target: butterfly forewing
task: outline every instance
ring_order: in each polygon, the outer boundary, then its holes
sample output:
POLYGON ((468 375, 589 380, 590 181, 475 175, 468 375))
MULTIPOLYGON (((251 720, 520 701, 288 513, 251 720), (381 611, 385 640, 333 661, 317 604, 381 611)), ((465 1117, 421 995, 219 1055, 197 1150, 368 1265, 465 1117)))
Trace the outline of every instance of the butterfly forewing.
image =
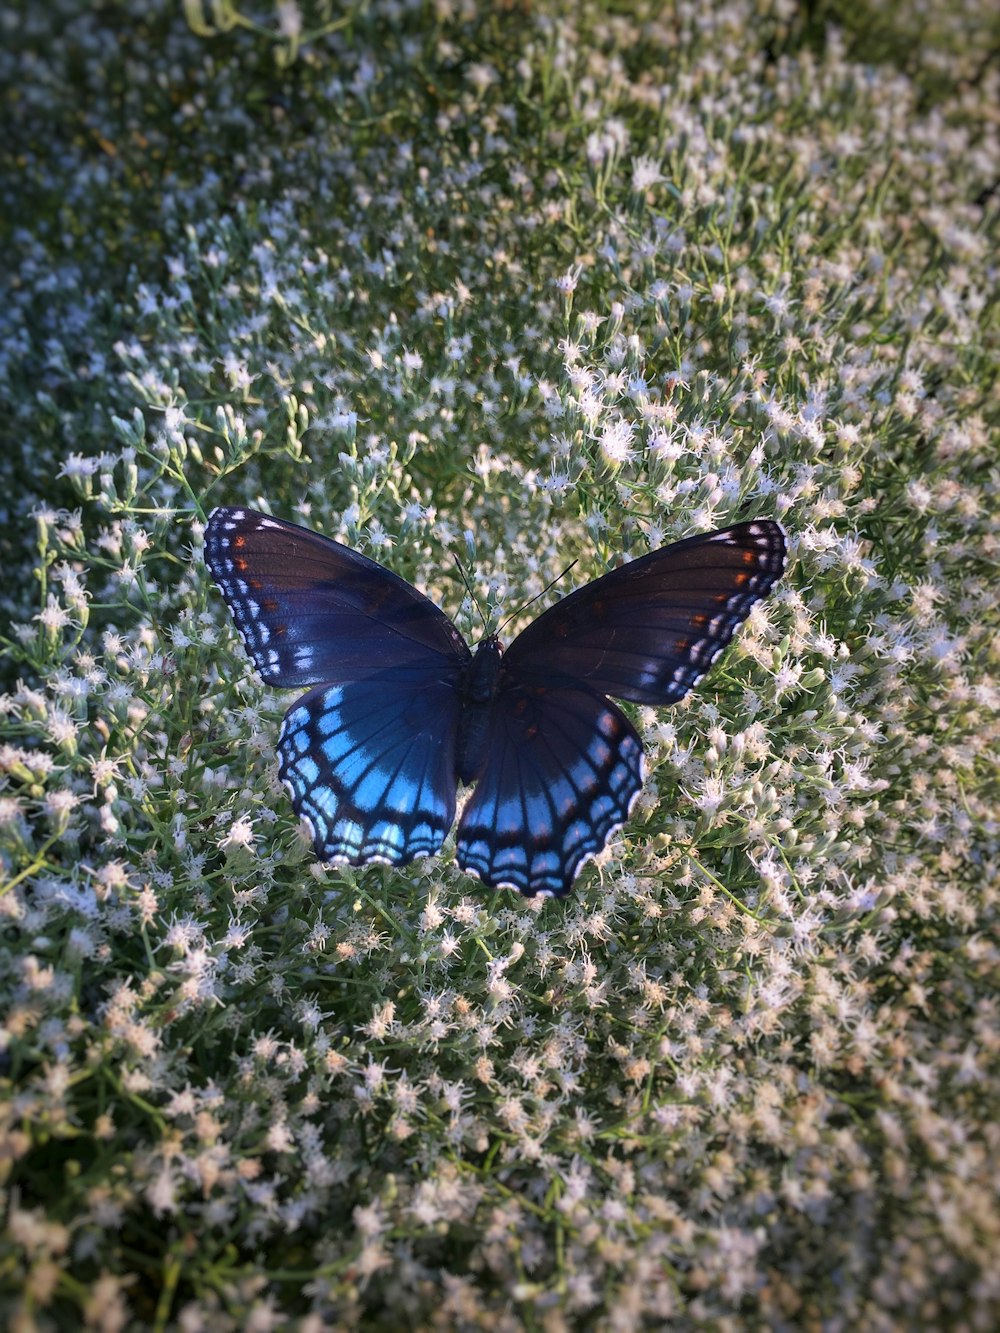
POLYGON ((512 887, 529 897, 541 893, 564 897, 583 863, 603 849, 613 832, 625 822, 643 781, 643 750, 635 729, 617 706, 585 689, 511 685, 501 691, 495 703, 486 765, 463 812, 457 832, 458 865, 495 887, 512 887))
POLYGON ((762 520, 687 539, 653 552, 611 572, 567 596, 530 624, 512 643, 505 657, 507 671, 521 681, 554 683, 563 680, 581 683, 602 694, 650 705, 666 705, 682 698, 699 680, 749 614, 755 602, 766 596, 784 570, 785 540, 779 524, 762 520))
POLYGON ((419 678, 423 672, 451 667, 455 676, 470 657, 468 647, 448 617, 416 588, 372 560, 308 529, 244 508, 215 508, 205 531, 205 559, 228 604, 249 653, 266 683, 283 688, 365 679, 387 671, 419 678))

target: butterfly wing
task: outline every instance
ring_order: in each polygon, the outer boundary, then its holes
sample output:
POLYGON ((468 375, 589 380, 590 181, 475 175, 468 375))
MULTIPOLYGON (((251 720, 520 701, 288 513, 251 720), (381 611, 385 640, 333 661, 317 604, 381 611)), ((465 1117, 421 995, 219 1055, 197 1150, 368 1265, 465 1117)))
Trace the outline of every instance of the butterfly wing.
POLYGON ((449 665, 459 668, 470 658, 468 647, 448 617, 417 589, 376 562, 313 531, 247 508, 215 508, 205 530, 205 560, 228 605, 235 623, 260 674, 269 685, 283 688, 366 679, 386 672, 422 674, 449 665))
POLYGON ((456 802, 455 743, 459 711, 459 694, 448 682, 407 683, 389 675, 343 685, 320 685, 309 691, 284 716, 279 743, 280 775, 289 792, 296 812, 308 823, 318 859, 359 865, 375 860, 399 865, 438 851, 454 819, 456 802))
POLYGON ((212 512, 205 532, 205 560, 220 587, 255 665, 268 683, 281 688, 314 685, 285 715, 278 746, 280 773, 296 811, 310 826, 317 856, 324 861, 403 863, 438 850, 455 816, 455 755, 462 673, 471 655, 461 635, 439 608, 394 573, 322 535, 249 509, 221 509, 212 512))
POLYGON ((495 702, 488 743, 488 760, 462 814, 457 833, 457 860, 462 869, 497 887, 511 887, 530 897, 540 893, 565 896, 584 861, 600 852, 615 830, 624 824, 643 783, 643 751, 638 735, 618 706, 585 688, 514 685, 502 689, 495 702))
POLYGON ((778 524, 759 520, 678 542, 611 572, 560 601, 519 634, 506 653, 490 731, 487 762, 458 826, 458 864, 490 884, 514 888, 531 897, 539 892, 565 896, 584 861, 602 851, 613 832, 625 822, 644 781, 642 742, 625 716, 605 695, 647 704, 666 705, 683 697, 700 679, 760 598, 769 592, 784 568, 785 541, 778 524))
POLYGON ((507 672, 521 683, 537 682, 551 685, 563 680, 584 685, 597 693, 644 704, 665 705, 678 701, 696 684, 727 645, 756 602, 767 595, 784 570, 785 536, 777 522, 758 520, 671 544, 618 568, 563 598, 529 625, 512 643, 504 658, 507 672))

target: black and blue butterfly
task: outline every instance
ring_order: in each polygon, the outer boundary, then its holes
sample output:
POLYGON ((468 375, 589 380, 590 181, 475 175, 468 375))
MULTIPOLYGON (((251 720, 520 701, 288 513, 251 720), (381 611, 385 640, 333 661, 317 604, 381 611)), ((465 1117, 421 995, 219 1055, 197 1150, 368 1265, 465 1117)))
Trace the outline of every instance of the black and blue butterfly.
POLYGON ((285 714, 278 744, 281 775, 296 811, 309 825, 318 859, 327 862, 404 864, 439 850, 455 818, 457 783, 475 784, 457 825, 456 854, 459 867, 495 887, 510 887, 526 895, 566 896, 584 862, 598 854, 627 819, 644 781, 643 745, 631 722, 607 695, 645 705, 672 705, 696 685, 785 567, 785 540, 779 524, 763 519, 688 538, 625 564, 568 595, 538 617, 504 651, 496 635, 484 639, 473 653, 451 620, 418 590, 380 564, 315 532, 247 508, 216 508, 205 530, 205 558, 263 681, 279 688, 311 687, 285 714))

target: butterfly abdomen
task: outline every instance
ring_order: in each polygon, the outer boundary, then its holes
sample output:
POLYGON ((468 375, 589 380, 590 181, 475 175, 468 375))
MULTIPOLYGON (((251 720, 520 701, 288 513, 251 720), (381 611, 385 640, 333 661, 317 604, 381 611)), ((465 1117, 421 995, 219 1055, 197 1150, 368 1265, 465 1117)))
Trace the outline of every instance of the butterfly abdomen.
POLYGON ((461 782, 467 784, 476 780, 486 763, 493 704, 499 685, 502 667, 502 650, 496 637, 481 641, 466 670, 461 688, 462 708, 459 723, 456 757, 456 771, 461 782))

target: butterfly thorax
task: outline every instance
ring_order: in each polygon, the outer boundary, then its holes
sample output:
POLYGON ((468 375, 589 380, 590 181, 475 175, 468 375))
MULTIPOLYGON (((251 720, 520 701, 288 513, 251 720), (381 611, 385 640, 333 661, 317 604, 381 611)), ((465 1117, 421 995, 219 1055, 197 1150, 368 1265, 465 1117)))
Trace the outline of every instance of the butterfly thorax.
POLYGON ((462 709, 459 722, 456 753, 456 769, 460 781, 467 784, 475 780, 482 771, 486 761, 493 703, 499 687, 502 669, 502 649, 496 636, 481 641, 465 672, 461 687, 462 709))

